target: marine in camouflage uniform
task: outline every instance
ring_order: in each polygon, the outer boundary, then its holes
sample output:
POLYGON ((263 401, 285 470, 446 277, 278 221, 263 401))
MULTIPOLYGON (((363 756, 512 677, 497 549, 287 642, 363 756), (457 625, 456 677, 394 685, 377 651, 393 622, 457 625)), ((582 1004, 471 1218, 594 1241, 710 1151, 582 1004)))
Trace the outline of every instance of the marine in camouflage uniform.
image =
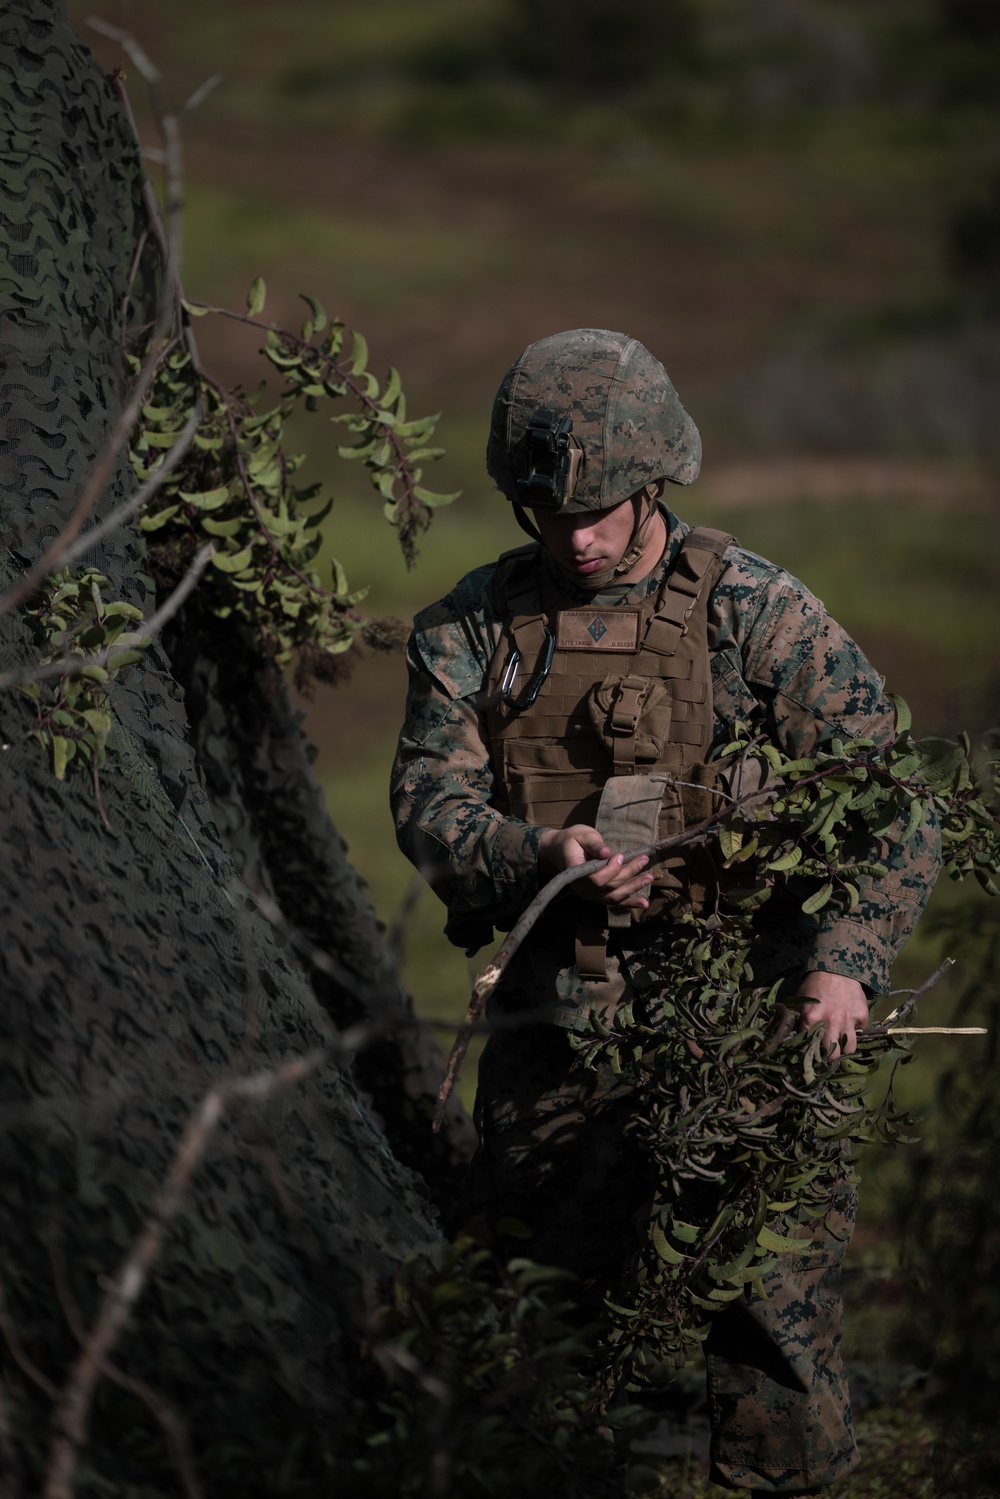
MULTIPOLYGON (((652 1007, 665 981, 664 941, 673 908, 662 897, 677 873, 615 856, 652 838, 612 841, 591 815, 600 784, 565 817, 539 812, 547 772, 562 789, 594 771, 566 771, 569 741, 576 764, 597 765, 583 709, 555 687, 528 753, 530 794, 517 790, 504 737, 539 712, 531 693, 562 677, 569 653, 543 649, 549 635, 595 615, 595 647, 677 603, 668 590, 699 543, 712 552, 699 609, 690 603, 677 635, 701 618, 710 680, 703 742, 656 763, 682 766, 689 821, 704 813, 695 786, 736 722, 763 716, 772 739, 790 756, 808 755, 833 736, 891 739, 895 718, 880 677, 819 601, 791 575, 714 533, 694 533, 662 503, 663 479, 688 484, 700 468, 699 437, 661 365, 638 342, 604 330, 577 330, 533 344, 505 376, 495 404, 487 459, 489 471, 539 546, 472 571, 444 599, 418 614, 409 646, 410 692, 392 782, 400 845, 447 905, 450 940, 473 951, 510 926, 554 870, 607 855, 606 868, 549 906, 512 961, 489 1007, 494 1028, 482 1057, 476 1113, 481 1138, 465 1210, 484 1207, 494 1222, 513 1216, 531 1227, 533 1258, 574 1270, 598 1297, 626 1260, 650 1200, 647 1164, 629 1133, 638 1102, 622 1079, 580 1065, 569 1040, 595 1008, 604 1014, 626 999, 652 1007), (516 612, 528 617, 542 646, 518 677, 516 612), (596 920, 605 927, 596 960, 591 937, 596 920)), ((853 1202, 840 1203, 803 1256, 784 1255, 758 1291, 716 1316, 707 1346, 714 1479, 731 1486, 794 1494, 831 1482, 857 1463, 840 1342, 839 1264, 850 1236, 853 1202)), ((889 868, 884 878, 860 880, 861 900, 851 912, 831 903, 810 918, 796 900, 769 902, 760 918, 753 972, 762 983, 783 976, 789 994, 803 996, 803 1023, 823 1022, 829 1047, 853 1050, 867 995, 886 991, 892 959, 912 929, 939 867, 936 829, 931 821, 905 844, 888 836, 864 852, 889 868)))

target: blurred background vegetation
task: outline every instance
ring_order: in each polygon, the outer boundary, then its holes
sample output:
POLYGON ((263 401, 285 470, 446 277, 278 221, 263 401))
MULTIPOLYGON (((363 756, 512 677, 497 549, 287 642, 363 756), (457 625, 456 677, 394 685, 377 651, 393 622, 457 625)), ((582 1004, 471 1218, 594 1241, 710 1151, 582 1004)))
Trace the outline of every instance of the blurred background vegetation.
MULTIPOLYGON (((442 409, 438 438, 448 451, 429 482, 463 497, 438 515, 408 575, 364 473, 336 459, 337 429, 303 419, 304 475, 324 481, 336 497, 328 543, 374 611, 408 618, 470 567, 521 539, 482 468, 489 408, 499 376, 527 342, 566 326, 613 326, 637 335, 665 362, 703 433, 707 461, 696 489, 671 495, 684 518, 722 526, 807 580, 912 705, 918 733, 982 732, 998 720, 1000 551, 1000 7, 995 0, 376 0, 132 0, 70 0, 69 14, 109 69, 122 61, 116 48, 85 28, 90 12, 132 28, 163 70, 167 103, 177 105, 213 71, 226 77, 185 127, 185 281, 190 295, 239 307, 254 275, 268 280, 268 316, 297 326, 305 290, 368 336, 374 369, 399 366, 414 414, 442 409)), ((359 656, 350 681, 304 705, 333 815, 384 919, 391 919, 411 880, 393 841, 384 792, 406 685, 402 660, 359 656)), ((426 894, 406 932, 405 974, 424 1014, 458 1015, 468 999, 469 965, 440 937, 441 913, 426 894)), ((972 1042, 924 1046, 900 1087, 920 1107, 948 1067, 987 1079, 990 1058, 972 1042)), ((254 338, 235 325, 204 319, 197 328, 204 353, 223 377, 253 387, 261 376, 254 338)), ((875 1170, 856 1262, 884 1302, 880 1173, 875 1170)), ((928 971, 939 940, 923 931, 899 966, 901 984, 928 971)), ((969 971, 924 1006, 925 1023, 947 1014, 969 971)), ((142 130, 149 120, 140 79, 128 80, 142 130)), ((936 895, 931 921, 948 921, 955 893, 936 895)), ((975 941, 955 926, 950 940, 970 953, 975 941)))

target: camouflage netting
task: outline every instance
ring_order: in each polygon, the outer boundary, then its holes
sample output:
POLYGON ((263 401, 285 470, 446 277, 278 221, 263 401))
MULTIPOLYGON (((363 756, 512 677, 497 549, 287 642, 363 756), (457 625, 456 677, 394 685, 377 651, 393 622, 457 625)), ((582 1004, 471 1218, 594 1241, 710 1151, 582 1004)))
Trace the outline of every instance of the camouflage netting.
MULTIPOLYGON (((373 1004, 397 1013, 406 1003, 378 956, 375 923, 316 801, 303 746, 279 685, 259 755, 202 694, 199 746, 215 735, 215 808, 202 786, 181 692, 161 654, 122 671, 112 694, 116 725, 100 787, 110 829, 104 827, 88 773, 56 780, 46 754, 28 737, 34 710, 16 691, 0 696, 0 904, 4 932, 0 953, 0 1267, 10 1321, 36 1364, 59 1385, 78 1348, 69 1320, 92 1321, 102 1288, 145 1216, 191 1110, 215 1078, 275 1064, 320 1043, 327 1021, 305 971, 260 915, 239 875, 287 900, 298 885, 341 890, 341 912, 356 913, 339 987, 323 1001, 351 1019, 373 1004), (226 738, 240 738, 262 798, 291 805, 280 837, 260 822, 262 804, 240 815, 246 774, 224 775, 226 738)), ((266 1434, 296 1409, 315 1412, 333 1440, 357 1376, 352 1355, 359 1314, 404 1255, 441 1244, 422 1183, 398 1162, 351 1078, 333 1067, 265 1107, 233 1114, 212 1146, 115 1361, 168 1396, 191 1430, 196 1454, 266 1434)), ((141 214, 141 167, 122 112, 91 55, 67 25, 57 0, 9 0, 0 23, 0 218, 11 255, 0 275, 0 404, 6 432, 0 450, 3 586, 17 579, 63 523, 122 400, 121 308, 141 214)), ((106 1382, 88 1461, 85 1492, 163 1492, 137 1441, 123 1442, 106 1382)), ((123 597, 150 612, 154 594, 141 542, 132 529, 117 531, 92 557, 123 597)), ((18 1444, 38 1446, 50 1407, 0 1338, 0 1358, 18 1444)), ((409 1120, 434 1070, 434 1056, 399 1044, 382 1071, 410 1084, 409 1120)), ((31 641, 17 614, 0 621, 0 672, 31 660, 31 641)), ((97 511, 102 515, 132 488, 124 457, 97 511)), ((336 943, 336 922, 311 912, 311 939, 336 943)), ((191 649, 188 674, 211 687, 211 672, 191 649)), ((157 1430, 140 1409, 138 1429, 157 1430)))

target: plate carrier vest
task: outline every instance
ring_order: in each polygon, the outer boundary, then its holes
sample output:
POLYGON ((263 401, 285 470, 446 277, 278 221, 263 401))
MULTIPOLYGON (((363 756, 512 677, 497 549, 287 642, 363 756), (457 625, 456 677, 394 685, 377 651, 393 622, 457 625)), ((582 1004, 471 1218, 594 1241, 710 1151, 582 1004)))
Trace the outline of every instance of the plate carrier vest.
MULTIPOLYGON (((494 804, 503 812, 535 825, 558 828, 581 822, 596 827, 616 850, 639 848, 679 832, 717 810, 716 775, 708 760, 713 741, 714 713, 708 642, 708 602, 733 536, 710 528, 696 528, 687 535, 659 590, 637 605, 563 607, 536 544, 509 551, 500 557, 494 579, 494 604, 505 623, 487 675, 487 727, 495 778, 494 804)), ((604 979, 608 928, 696 908, 705 900, 705 850, 696 846, 652 858, 648 911, 616 913, 573 896, 561 897, 549 911, 577 925, 576 960, 582 979, 604 979)))

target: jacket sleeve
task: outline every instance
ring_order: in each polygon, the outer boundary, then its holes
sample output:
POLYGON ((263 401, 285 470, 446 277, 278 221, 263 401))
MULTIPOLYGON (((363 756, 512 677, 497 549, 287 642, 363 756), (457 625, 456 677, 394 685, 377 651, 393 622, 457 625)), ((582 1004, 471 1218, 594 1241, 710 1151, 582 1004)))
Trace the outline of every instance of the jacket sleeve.
POLYGON ((399 846, 448 907, 447 936, 458 945, 475 948, 491 940, 493 926, 509 927, 538 889, 537 852, 543 829, 501 814, 491 803, 494 783, 483 714, 483 683, 491 652, 488 628, 451 596, 419 615, 408 646, 409 686, 405 719, 392 772, 391 799, 399 846))
MULTIPOLYGON (((845 739, 868 736, 881 746, 891 742, 895 733, 895 709, 884 692, 882 680, 860 650, 813 595, 788 574, 779 573, 762 592, 762 604, 742 651, 746 681, 768 712, 777 743, 790 755, 807 755, 837 735, 845 739)), ((859 877, 859 905, 848 912, 834 900, 815 919, 807 967, 855 978, 873 992, 887 992, 892 961, 913 930, 940 870, 940 837, 934 810, 929 809, 922 823, 906 842, 902 841, 907 817, 878 837, 862 825, 856 829, 853 856, 886 865, 884 878, 859 877)))

